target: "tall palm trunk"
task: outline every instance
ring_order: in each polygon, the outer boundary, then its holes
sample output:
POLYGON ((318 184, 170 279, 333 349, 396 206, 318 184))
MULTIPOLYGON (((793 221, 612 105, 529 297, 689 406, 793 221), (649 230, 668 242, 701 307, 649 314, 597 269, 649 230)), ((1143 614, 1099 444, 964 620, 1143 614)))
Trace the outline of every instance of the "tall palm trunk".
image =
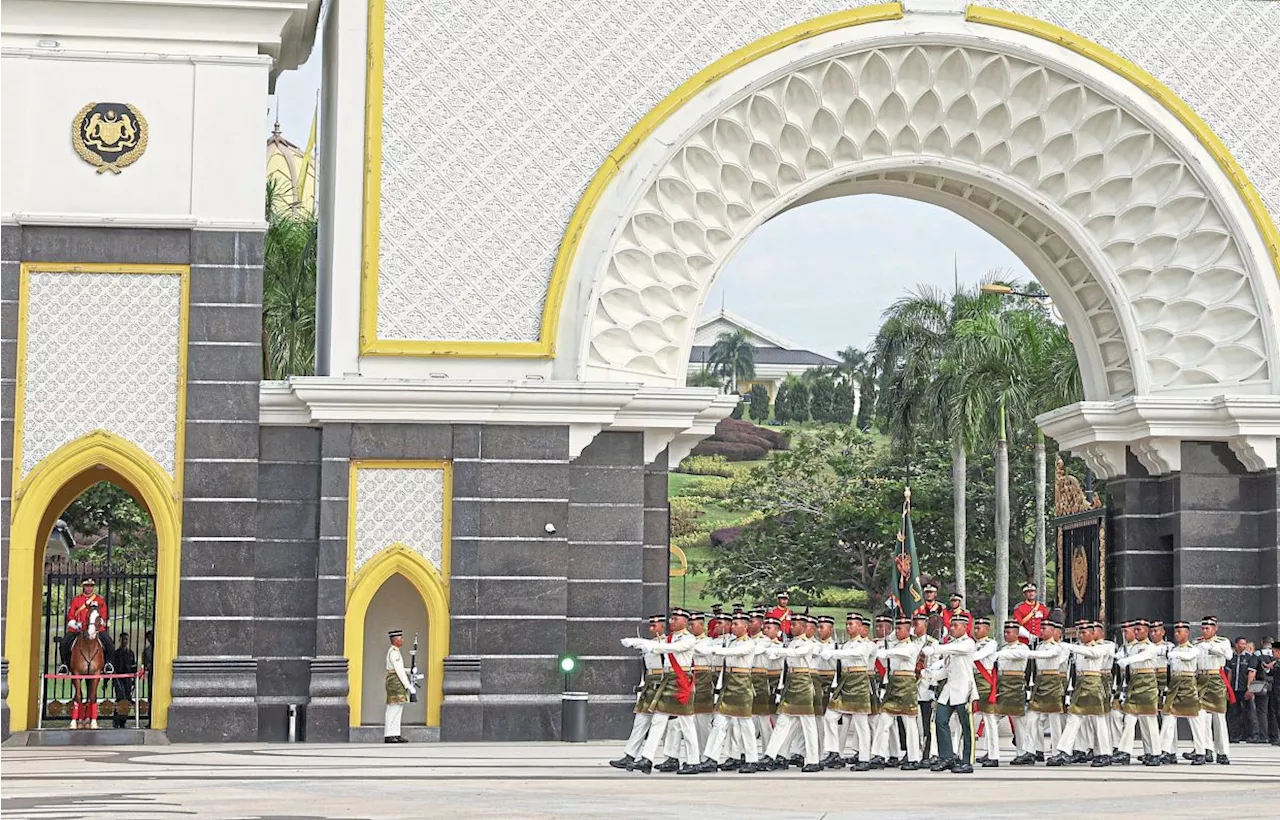
POLYGON ((994 621, 999 624, 1009 615, 1009 559, 1010 513, 1008 449, 1006 425, 1006 407, 1002 398, 999 407, 999 431, 995 456, 996 503, 995 518, 995 533, 996 549, 994 621))
POLYGON ((1035 435, 1035 513, 1036 517, 1034 571, 1035 582, 1043 599, 1047 596, 1046 583, 1046 444, 1043 432, 1037 427, 1035 435))
POLYGON ((955 590, 962 596, 966 595, 966 553, 967 519, 966 499, 967 487, 967 453, 961 436, 957 433, 953 438, 952 463, 954 538, 955 552, 955 590))

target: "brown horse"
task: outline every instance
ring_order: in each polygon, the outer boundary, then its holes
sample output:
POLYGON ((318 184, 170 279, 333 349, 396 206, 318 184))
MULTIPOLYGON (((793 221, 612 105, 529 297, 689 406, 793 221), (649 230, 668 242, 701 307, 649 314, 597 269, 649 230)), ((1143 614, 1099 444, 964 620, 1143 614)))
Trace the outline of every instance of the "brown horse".
MULTIPOLYGON (((101 643, 98 638, 99 619, 97 605, 91 605, 82 622, 85 626, 72 644, 70 670, 71 675, 101 675, 104 667, 105 659, 101 643)), ((77 678, 72 680, 74 691, 70 729, 98 729, 98 694, 99 678, 81 679, 77 678), (86 689, 88 697, 84 697, 86 689)))

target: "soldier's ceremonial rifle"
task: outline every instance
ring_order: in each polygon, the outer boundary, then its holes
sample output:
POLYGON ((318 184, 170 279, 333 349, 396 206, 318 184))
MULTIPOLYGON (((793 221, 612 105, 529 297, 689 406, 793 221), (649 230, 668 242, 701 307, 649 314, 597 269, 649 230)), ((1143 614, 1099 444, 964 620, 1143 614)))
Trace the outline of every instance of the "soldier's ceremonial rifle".
POLYGON ((415 703, 418 701, 417 692, 417 685, 419 681, 423 680, 425 676, 418 672, 416 659, 418 648, 418 636, 415 632, 414 640, 411 652, 411 663, 409 676, 411 687, 409 697, 410 702, 415 703))

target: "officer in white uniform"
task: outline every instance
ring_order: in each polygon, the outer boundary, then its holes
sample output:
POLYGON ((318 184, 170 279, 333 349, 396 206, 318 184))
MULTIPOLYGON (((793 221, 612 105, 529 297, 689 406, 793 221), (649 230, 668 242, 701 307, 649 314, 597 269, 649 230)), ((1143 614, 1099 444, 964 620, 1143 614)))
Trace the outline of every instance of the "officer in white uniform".
POLYGON ((386 703, 384 721, 384 743, 404 743, 408 742, 401 734, 401 721, 404 705, 412 694, 416 694, 416 682, 411 680, 405 669, 400 649, 403 643, 403 630, 392 630, 388 632, 391 645, 388 650, 385 663, 386 677, 386 703))

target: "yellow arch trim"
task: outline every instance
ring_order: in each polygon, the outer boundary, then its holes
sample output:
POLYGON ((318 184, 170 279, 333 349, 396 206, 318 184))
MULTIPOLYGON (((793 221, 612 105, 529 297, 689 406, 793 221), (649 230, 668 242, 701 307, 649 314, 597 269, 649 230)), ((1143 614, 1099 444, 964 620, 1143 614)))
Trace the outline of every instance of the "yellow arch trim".
POLYGON ((564 234, 547 293, 537 342, 391 340, 377 338, 378 264, 385 0, 369 0, 368 69, 366 79, 366 139, 360 335, 360 355, 538 358, 551 358, 555 356, 559 321, 570 268, 581 236, 601 195, 628 157, 660 124, 703 89, 742 66, 795 43, 839 29, 871 22, 902 19, 902 2, 888 2, 821 16, 767 36, 724 56, 690 78, 648 112, 607 156, 577 205, 564 234))
POLYGON ((443 662, 448 653, 449 631, 448 585, 430 564, 404 544, 396 543, 386 548, 364 566, 356 577, 348 598, 345 620, 344 653, 348 660, 349 693, 348 697, 350 726, 361 726, 364 655, 364 621, 373 598, 385 582, 394 575, 400 575, 412 584, 424 601, 428 616, 427 656, 425 668, 426 725, 439 727, 443 694, 443 662))
POLYGON ((1025 33, 1055 43, 1095 62, 1138 86, 1175 116, 1197 139, 1211 155, 1239 193, 1266 245, 1275 273, 1280 277, 1280 234, 1258 192, 1243 169, 1217 134, 1178 94, 1140 66, 1108 49, 1071 31, 1036 18, 979 5, 970 5, 965 12, 968 21, 1025 33))
POLYGON ((5 646, 11 665, 9 701, 14 732, 34 727, 39 703, 38 690, 39 629, 37 611, 41 604, 43 550, 54 520, 65 506, 88 487, 101 480, 116 481, 144 503, 152 517, 157 533, 157 576, 152 728, 166 728, 173 660, 177 651, 179 598, 181 498, 177 485, 157 462, 128 440, 100 429, 64 445, 46 458, 30 473, 12 504, 10 562, 5 646))

